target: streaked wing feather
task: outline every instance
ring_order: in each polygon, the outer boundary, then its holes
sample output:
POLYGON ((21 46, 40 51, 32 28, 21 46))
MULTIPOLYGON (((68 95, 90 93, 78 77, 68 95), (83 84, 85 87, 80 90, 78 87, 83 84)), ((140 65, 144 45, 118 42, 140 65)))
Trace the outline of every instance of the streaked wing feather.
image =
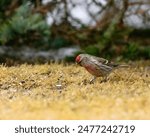
POLYGON ((107 59, 96 57, 97 61, 102 63, 107 64, 109 61, 107 59))
POLYGON ((116 64, 107 60, 107 59, 96 57, 96 59, 99 63, 109 66, 113 67, 117 67, 119 65, 117 64, 116 64))
POLYGON ((94 63, 97 67, 106 72, 108 72, 112 70, 112 67, 106 64, 103 64, 103 63, 96 60, 93 60, 94 63))

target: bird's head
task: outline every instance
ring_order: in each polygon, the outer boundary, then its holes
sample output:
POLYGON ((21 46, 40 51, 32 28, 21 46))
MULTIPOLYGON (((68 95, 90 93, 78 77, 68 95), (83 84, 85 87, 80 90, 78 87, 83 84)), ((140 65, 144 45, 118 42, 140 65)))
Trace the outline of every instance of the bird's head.
POLYGON ((79 54, 76 58, 75 60, 77 64, 81 65, 81 61, 83 60, 84 56, 83 54, 79 54))

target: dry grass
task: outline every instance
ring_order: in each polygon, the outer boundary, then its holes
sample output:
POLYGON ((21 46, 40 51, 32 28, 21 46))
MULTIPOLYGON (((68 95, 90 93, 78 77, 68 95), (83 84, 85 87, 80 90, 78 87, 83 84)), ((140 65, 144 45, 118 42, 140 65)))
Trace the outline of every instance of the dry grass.
POLYGON ((66 66, 57 64, 46 65, 23 65, 16 67, 10 67, 0 66, 0 119, 150 119, 150 108, 149 110, 150 102, 150 62, 138 62, 130 68, 126 70, 122 69, 116 71, 110 75, 108 82, 104 83, 100 83, 100 78, 93 84, 89 84, 89 80, 92 76, 82 68, 78 66, 74 65, 70 65, 66 66), (55 85, 62 84, 61 93, 59 88, 55 85), (58 83, 58 79, 60 79, 60 83, 58 83), (114 74, 118 72, 118 75, 114 74))

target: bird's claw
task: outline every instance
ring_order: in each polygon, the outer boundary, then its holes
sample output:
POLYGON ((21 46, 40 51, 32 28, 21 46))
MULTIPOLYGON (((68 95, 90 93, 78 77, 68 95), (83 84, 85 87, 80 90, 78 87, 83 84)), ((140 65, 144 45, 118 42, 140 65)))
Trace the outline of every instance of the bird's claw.
POLYGON ((90 84, 94 84, 94 82, 96 78, 97 77, 93 77, 89 82, 90 84))
POLYGON ((103 81, 102 79, 100 83, 107 82, 108 80, 107 76, 105 79, 104 77, 103 81))
POLYGON ((90 84, 94 84, 94 81, 92 80, 89 81, 90 84))

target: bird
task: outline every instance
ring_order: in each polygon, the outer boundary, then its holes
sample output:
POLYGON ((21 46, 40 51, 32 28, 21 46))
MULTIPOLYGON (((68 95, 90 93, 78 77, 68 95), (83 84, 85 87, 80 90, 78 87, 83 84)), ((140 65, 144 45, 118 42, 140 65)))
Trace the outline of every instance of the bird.
POLYGON ((76 56, 75 61, 78 64, 86 69, 89 73, 93 75, 93 77, 90 81, 90 83, 94 83, 94 82, 97 77, 103 77, 103 80, 100 82, 106 82, 109 74, 116 69, 124 67, 128 67, 128 65, 121 64, 117 64, 106 59, 100 57, 92 56, 94 55, 84 54, 80 54, 76 56))

